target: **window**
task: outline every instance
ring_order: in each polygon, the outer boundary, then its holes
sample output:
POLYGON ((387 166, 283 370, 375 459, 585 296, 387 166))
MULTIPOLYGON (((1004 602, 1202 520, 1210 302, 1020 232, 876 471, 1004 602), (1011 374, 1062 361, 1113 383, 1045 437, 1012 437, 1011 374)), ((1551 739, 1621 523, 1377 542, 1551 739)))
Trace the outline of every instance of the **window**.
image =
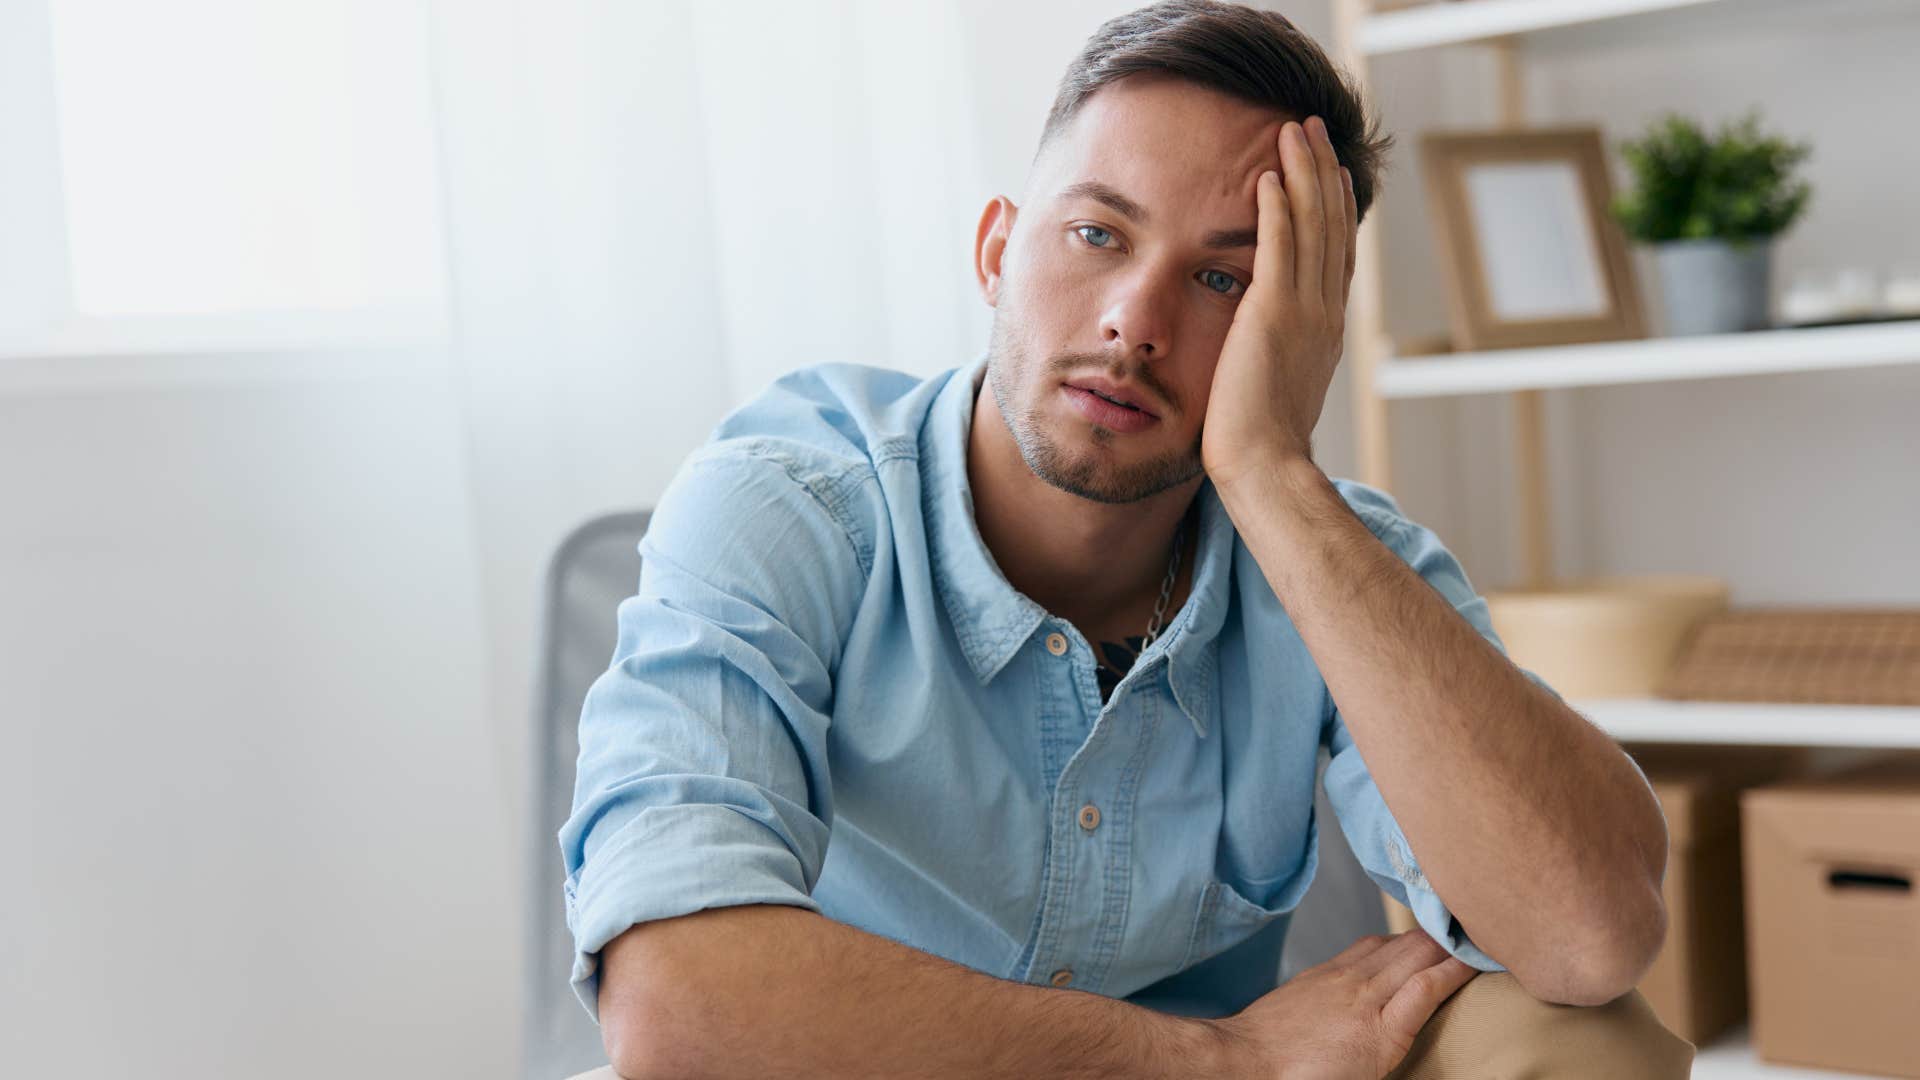
POLYGON ((20 250, 0 257, 0 281, 33 281, 11 304, 0 289, 0 354, 300 348, 438 337, 445 322, 445 279, 430 81, 430 31, 423 0, 46 0, 0 19, 0 66, 23 91, 0 117, 0 154, 32 213, 20 250))

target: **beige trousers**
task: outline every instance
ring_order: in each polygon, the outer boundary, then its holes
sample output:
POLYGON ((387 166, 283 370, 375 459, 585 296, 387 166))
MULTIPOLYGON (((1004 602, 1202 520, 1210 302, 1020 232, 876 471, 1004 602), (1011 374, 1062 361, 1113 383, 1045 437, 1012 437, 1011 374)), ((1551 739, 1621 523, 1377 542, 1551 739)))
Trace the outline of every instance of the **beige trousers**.
MULTIPOLYGON (((1695 1048, 1663 1026, 1638 990, 1600 1007, 1577 1007, 1546 1003, 1532 997, 1506 972, 1478 974, 1442 1004, 1418 1034, 1407 1058, 1386 1080, 1688 1080, 1695 1048)), ((611 1068, 581 1074, 573 1080, 619 1080, 611 1068)))
POLYGON ((1662 1025, 1638 989, 1602 1006, 1580 1007, 1544 1003, 1526 992, 1508 972, 1478 974, 1444 1002, 1418 1034, 1407 1057, 1386 1080, 1627 1080, 1688 1080, 1695 1048, 1662 1025))

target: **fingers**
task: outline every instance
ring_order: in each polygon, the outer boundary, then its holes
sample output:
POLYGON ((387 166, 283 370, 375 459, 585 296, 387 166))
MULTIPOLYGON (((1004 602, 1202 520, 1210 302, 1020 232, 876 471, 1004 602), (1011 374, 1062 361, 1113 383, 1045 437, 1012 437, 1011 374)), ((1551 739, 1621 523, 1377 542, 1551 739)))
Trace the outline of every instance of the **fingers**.
POLYGON ((1395 935, 1373 935, 1359 939, 1321 967, 1340 970, 1341 976, 1365 980, 1359 1001, 1377 1005, 1382 1022, 1409 1042, 1448 998, 1481 972, 1445 952, 1442 946, 1419 928, 1395 935))
POLYGON ((1326 964, 1356 964, 1364 958, 1397 939, 1386 935, 1369 935, 1358 939, 1344 950, 1329 960, 1326 964))
POLYGON ((1258 237, 1256 247, 1254 275, 1254 283, 1274 297, 1291 296, 1294 289, 1294 263, 1291 249, 1293 232, 1287 198, 1278 173, 1268 172, 1262 175, 1256 187, 1258 237))
POLYGON ((1382 1010, 1381 1017, 1390 1029, 1405 1033, 1410 1037, 1426 1024, 1437 1009, 1452 995, 1481 972, 1449 955, 1443 962, 1418 971, 1407 980, 1382 1010))
POLYGON ((1438 964, 1450 956, 1445 949, 1422 929, 1415 929, 1399 935, 1395 942, 1405 944, 1378 959, 1380 966, 1375 977, 1379 982, 1396 990, 1420 971, 1438 964))
POLYGON ((1255 279, 1263 279, 1278 293, 1333 320, 1343 321, 1356 260, 1358 212, 1349 169, 1340 165, 1323 120, 1314 115, 1304 125, 1290 120, 1283 124, 1277 138, 1282 166, 1279 174, 1263 174, 1257 186, 1260 236, 1256 253, 1255 279))
POLYGON ((1356 197, 1353 189, 1351 171, 1343 165, 1340 169, 1343 185, 1347 227, 1347 243, 1344 275, 1340 295, 1341 308, 1343 313, 1349 296, 1356 265, 1358 216, 1356 197))
POLYGON ((1348 244, 1344 189, 1340 166, 1323 119, 1315 115, 1306 124, 1318 176, 1318 192, 1324 211, 1324 260, 1317 279, 1321 302, 1329 315, 1336 314, 1342 294, 1348 244))
POLYGON ((1280 149, 1287 200, 1290 207, 1294 242, 1294 298, 1317 307, 1324 294, 1323 276, 1326 241, 1326 211, 1322 197, 1319 164, 1302 125, 1289 120, 1281 130, 1280 149))
POLYGON ((1418 928, 1385 937, 1379 947, 1356 957, 1352 967, 1356 975, 1372 980, 1392 968, 1407 968, 1410 957, 1416 967, 1434 964, 1444 952, 1433 939, 1422 930, 1418 928))

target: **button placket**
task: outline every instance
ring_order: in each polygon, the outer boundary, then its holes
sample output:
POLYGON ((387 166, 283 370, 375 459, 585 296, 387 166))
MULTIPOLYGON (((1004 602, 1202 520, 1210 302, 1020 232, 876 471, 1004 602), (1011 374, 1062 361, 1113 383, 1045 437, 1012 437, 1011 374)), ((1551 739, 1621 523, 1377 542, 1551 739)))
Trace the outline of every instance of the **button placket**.
MULTIPOLYGON (((1058 890, 1065 895, 1044 900, 1026 976, 1036 983, 1064 988, 1076 982, 1089 988, 1097 987, 1099 975, 1078 971, 1070 965, 1074 957, 1085 962, 1087 943, 1103 933, 1100 927, 1087 924, 1081 896, 1089 896, 1102 912, 1111 906, 1107 893, 1110 875, 1103 870, 1104 846, 1090 847, 1065 843, 1076 826, 1091 844, 1104 815, 1091 800, 1074 807, 1075 788, 1102 769, 1102 744, 1112 739, 1111 724, 1096 703, 1093 730, 1087 732, 1078 749, 1071 752, 1054 783, 1054 843, 1051 847, 1048 876, 1050 894, 1058 890)), ((1087 693, 1098 694, 1090 668, 1077 662, 1070 627, 1047 631, 1041 642, 1053 658, 1069 661, 1070 673, 1064 681, 1056 668, 1041 676, 1043 685, 1055 690, 1070 689, 1069 698, 1079 704, 1081 717, 1086 717, 1087 693)), ((1071 708, 1059 718, 1070 723, 1071 708)))

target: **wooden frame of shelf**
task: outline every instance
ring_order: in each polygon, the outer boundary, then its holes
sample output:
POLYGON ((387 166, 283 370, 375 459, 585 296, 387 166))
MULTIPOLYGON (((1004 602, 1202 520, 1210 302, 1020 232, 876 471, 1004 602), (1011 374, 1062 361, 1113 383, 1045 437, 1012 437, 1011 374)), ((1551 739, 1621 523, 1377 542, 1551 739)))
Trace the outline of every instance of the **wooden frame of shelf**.
MULTIPOLYGON (((1500 61, 1500 113, 1503 126, 1518 128, 1525 124, 1524 89, 1516 35, 1521 30, 1578 21, 1567 16, 1577 11, 1592 12, 1600 0, 1469 0, 1429 10, 1421 8, 1371 15, 1369 0, 1334 0, 1335 54, 1364 88, 1369 83, 1368 38, 1380 36, 1380 27, 1404 26, 1406 20, 1450 30, 1413 47, 1490 39, 1500 61), (1562 18, 1551 18, 1557 7, 1562 18)), ((1355 373, 1353 395, 1360 478, 1368 485, 1391 489, 1391 447, 1386 397, 1379 391, 1381 370, 1393 351, 1384 320, 1382 254, 1377 227, 1363 227, 1359 233, 1355 275, 1349 297, 1347 345, 1355 373)), ((1553 579, 1548 480, 1545 464, 1544 402, 1538 390, 1522 390, 1513 395, 1515 481, 1519 498, 1526 585, 1543 586, 1553 579)), ((1642 5, 1647 9, 1676 6, 1674 2, 1642 5)))
MULTIPOLYGON (((1920 363, 1920 321, 1871 324, 1397 358, 1384 321, 1382 254, 1376 214, 1361 228, 1348 308, 1346 354, 1353 371, 1353 408, 1360 480, 1390 490, 1392 481, 1389 406, 1391 399, 1493 393, 1512 395, 1515 472, 1526 581, 1538 585, 1553 579, 1542 391, 1552 389, 1920 363)), ((1669 9, 1735 2, 1739 0, 1463 0, 1372 14, 1370 0, 1333 0, 1333 55, 1362 88, 1368 87, 1371 56, 1461 43, 1480 43, 1494 50, 1499 62, 1500 123, 1516 127, 1526 123, 1518 42, 1525 33, 1669 9)), ((1835 706, 1634 700, 1572 701, 1576 709, 1619 741, 1920 749, 1920 707, 1835 706)), ((1759 1063, 1743 1030, 1699 1049, 1693 1076, 1718 1080, 1808 1080, 1846 1075, 1759 1063)), ((1412 927, 1411 914, 1387 897, 1388 925, 1398 932, 1412 927)))

